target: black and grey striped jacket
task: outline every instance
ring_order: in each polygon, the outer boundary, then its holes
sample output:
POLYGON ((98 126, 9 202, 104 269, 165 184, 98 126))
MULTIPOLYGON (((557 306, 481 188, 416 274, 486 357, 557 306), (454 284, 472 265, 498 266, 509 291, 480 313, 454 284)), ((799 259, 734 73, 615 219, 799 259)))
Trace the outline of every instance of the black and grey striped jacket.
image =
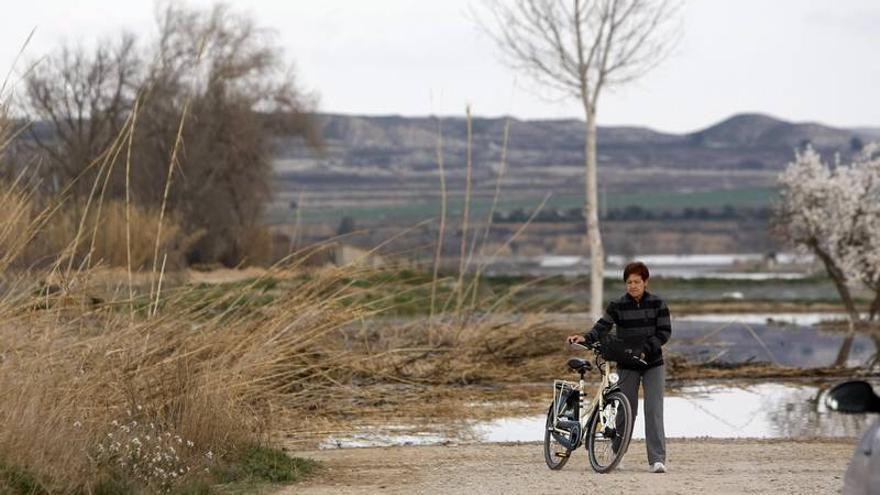
POLYGON ((590 341, 595 341, 605 336, 616 325, 618 338, 629 344, 636 354, 644 352, 648 368, 663 364, 662 350, 661 346, 667 342, 671 335, 671 327, 670 312, 664 300, 658 296, 645 291, 639 302, 627 293, 617 300, 609 302, 604 314, 585 336, 590 341))

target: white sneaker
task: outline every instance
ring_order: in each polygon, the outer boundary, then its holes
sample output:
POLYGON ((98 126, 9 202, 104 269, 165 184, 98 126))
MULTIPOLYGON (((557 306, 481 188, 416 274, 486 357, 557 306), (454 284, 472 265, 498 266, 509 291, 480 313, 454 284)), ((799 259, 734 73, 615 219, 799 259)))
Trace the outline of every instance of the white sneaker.
POLYGON ((650 472, 653 473, 665 473, 666 471, 666 466, 661 462, 655 462, 650 468, 650 472))

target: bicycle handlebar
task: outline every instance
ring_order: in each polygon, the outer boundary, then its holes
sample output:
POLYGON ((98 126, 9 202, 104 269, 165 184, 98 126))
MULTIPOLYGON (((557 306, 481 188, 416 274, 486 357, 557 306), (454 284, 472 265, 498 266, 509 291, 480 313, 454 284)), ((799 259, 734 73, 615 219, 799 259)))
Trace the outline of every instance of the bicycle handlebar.
POLYGON ((570 342, 569 345, 571 347, 579 347, 588 350, 598 350, 599 346, 598 343, 592 344, 581 343, 575 342, 570 342))
MULTIPOLYGON (((598 352, 600 351, 601 345, 597 342, 591 344, 583 343, 579 343, 571 342, 568 346, 576 348, 581 348, 598 352)), ((633 356, 632 359, 643 366, 647 366, 647 362, 644 360, 636 356, 633 356)))

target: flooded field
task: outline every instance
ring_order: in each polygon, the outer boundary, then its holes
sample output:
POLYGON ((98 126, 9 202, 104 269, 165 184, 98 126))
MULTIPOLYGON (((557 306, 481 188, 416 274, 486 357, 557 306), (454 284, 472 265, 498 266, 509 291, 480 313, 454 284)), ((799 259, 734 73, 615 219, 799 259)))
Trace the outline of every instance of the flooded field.
MULTIPOLYGON (((832 366, 847 335, 845 331, 824 327, 820 323, 844 321, 843 313, 740 313, 736 314, 709 314, 673 316, 673 338, 664 348, 664 352, 681 356, 694 363, 718 362, 726 363, 764 362, 791 367, 812 368, 832 366)), ((863 365, 873 359, 878 350, 877 342, 880 336, 866 333, 856 333, 845 365, 852 367, 863 365)), ((568 325, 589 322, 589 315, 577 313, 552 315, 555 320, 568 325)))
MULTIPOLYGON (((823 269, 809 257, 790 254, 713 254, 709 255, 642 255, 636 257, 646 262, 651 272, 650 289, 664 296, 670 303, 690 301, 767 301, 839 303, 839 296, 831 280, 826 277, 823 269)), ((512 277, 561 278, 560 287, 565 286, 557 291, 546 285, 535 291, 535 296, 556 299, 566 298, 575 302, 589 300, 589 259, 584 256, 543 255, 529 256, 483 257, 474 262, 474 266, 481 266, 485 276, 512 277)), ((616 297, 624 290, 619 280, 626 258, 613 254, 608 259, 605 269, 605 299, 616 297)), ((854 293, 857 298, 871 298, 870 294, 859 289, 854 293)))
MULTIPOLYGON (((822 401, 822 392, 833 383, 811 384, 761 382, 744 385, 701 383, 668 389, 665 404, 665 420, 666 436, 670 438, 780 438, 791 439, 821 437, 856 437, 875 417, 868 415, 846 415, 828 411, 822 401)), ((489 421, 465 421, 416 425, 398 425, 365 427, 349 433, 328 437, 321 444, 321 448, 340 448, 400 445, 424 445, 450 443, 542 442, 545 418, 544 405, 534 404, 535 415, 499 418, 489 421)), ((634 430, 634 438, 644 438, 641 404, 634 430)))
MULTIPOLYGON (((822 392, 835 382, 814 383, 765 381, 746 383, 696 381, 669 387, 665 403, 666 435, 671 438, 702 438, 725 439, 740 438, 791 439, 855 437, 875 418, 870 416, 846 415, 826 411, 822 402, 822 392)), ((739 364, 761 362, 806 370, 833 366, 847 337, 847 332, 838 330, 843 314, 835 312, 802 312, 798 313, 722 313, 674 316, 673 321, 673 338, 665 348, 666 355, 682 357, 693 363, 739 364), (837 329, 824 324, 838 322, 837 329)), ((406 423, 364 426, 326 437, 320 444, 321 448, 371 447, 395 445, 431 445, 453 443, 533 442, 542 440, 546 406, 541 403, 516 404, 517 411, 534 411, 516 416, 501 412, 501 417, 489 420, 445 419, 416 424, 406 423)), ((846 365, 855 369, 869 363, 878 353, 878 336, 859 332, 853 337, 846 365)), ((552 313, 544 316, 564 326, 575 326, 590 319, 584 313, 552 313)), ((476 408, 496 408, 500 411, 511 410, 512 404, 487 401, 465 405, 476 408)), ((645 438, 641 409, 636 419, 634 438, 645 438)))
MULTIPOLYGON (((813 324, 836 318, 837 314, 774 314, 702 315, 677 318, 673 319, 674 337, 667 347, 669 351, 685 357, 690 361, 701 363, 708 361, 734 363, 758 361, 793 367, 808 368, 833 366, 846 336, 846 332, 824 329, 813 324)), ((871 361, 877 352, 876 335, 856 334, 846 362, 846 366, 859 366, 871 361)))
MULTIPOLYGON (((746 254, 659 255, 640 255, 635 257, 649 265, 653 277, 693 279, 704 278, 735 280, 794 280, 808 277, 807 267, 813 258, 788 254, 779 254, 772 260, 768 260, 767 255, 756 253, 746 254), (776 268, 772 270, 766 269, 772 264, 776 268)), ((589 274, 589 257, 572 255, 485 257, 478 259, 476 263, 486 265, 486 274, 523 275, 541 276, 552 275, 578 276, 589 274)), ((606 278, 616 279, 628 259, 618 255, 612 255, 607 257, 606 278)))

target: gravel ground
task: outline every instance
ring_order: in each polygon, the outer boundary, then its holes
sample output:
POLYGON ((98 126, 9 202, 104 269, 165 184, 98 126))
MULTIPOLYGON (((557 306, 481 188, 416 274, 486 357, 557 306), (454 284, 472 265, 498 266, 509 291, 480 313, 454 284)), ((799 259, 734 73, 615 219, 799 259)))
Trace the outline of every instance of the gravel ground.
POLYGON ((668 440, 668 474, 648 473, 644 441, 633 441, 622 469, 602 476, 590 470, 585 450, 580 448, 562 471, 550 471, 544 463, 540 443, 388 447, 295 451, 290 454, 320 460, 325 467, 310 480, 286 488, 280 493, 313 494, 365 494, 369 493, 408 494, 537 494, 582 493, 723 494, 828 494, 841 493, 843 474, 855 444, 854 439, 764 440, 668 440))

